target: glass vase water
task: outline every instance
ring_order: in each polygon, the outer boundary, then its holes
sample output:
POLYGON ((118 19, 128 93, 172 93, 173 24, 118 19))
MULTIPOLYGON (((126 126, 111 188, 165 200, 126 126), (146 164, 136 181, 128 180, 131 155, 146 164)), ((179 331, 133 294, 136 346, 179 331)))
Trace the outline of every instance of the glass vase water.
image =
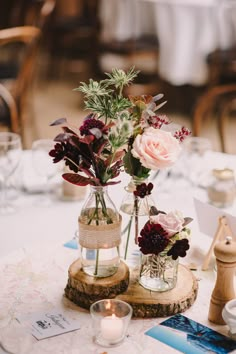
POLYGON ((79 218, 79 241, 81 256, 81 263, 83 271, 88 275, 95 277, 107 277, 113 275, 118 269, 120 261, 119 247, 121 240, 121 217, 108 194, 107 187, 105 186, 91 186, 89 195, 81 211, 79 218))
POLYGON ((140 178, 132 178, 127 187, 125 187, 126 193, 121 204, 120 209, 122 213, 123 226, 122 227, 122 239, 123 237, 122 246, 123 256, 125 260, 132 258, 132 254, 135 255, 139 252, 137 245, 140 231, 148 220, 149 215, 152 213, 152 208, 155 208, 155 204, 151 196, 149 194, 143 198, 134 195, 134 190, 135 192, 137 186, 143 183, 148 183, 146 179, 140 178))
POLYGON ((174 288, 176 284, 177 280, 178 268, 178 257, 175 261, 171 256, 167 256, 167 252, 163 251, 157 255, 153 254, 149 254, 147 255, 141 254, 141 261, 139 281, 140 285, 149 290, 153 291, 162 292, 170 290, 174 288))

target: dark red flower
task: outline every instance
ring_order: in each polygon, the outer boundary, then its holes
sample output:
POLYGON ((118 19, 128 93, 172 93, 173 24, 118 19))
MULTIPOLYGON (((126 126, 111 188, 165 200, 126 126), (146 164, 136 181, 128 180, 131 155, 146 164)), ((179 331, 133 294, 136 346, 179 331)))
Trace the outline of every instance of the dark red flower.
POLYGON ((138 244, 142 253, 145 254, 153 254, 157 255, 164 250, 169 243, 170 242, 166 231, 162 228, 160 224, 152 224, 148 221, 143 228, 140 233, 140 237, 138 239, 138 244))
POLYGON ((83 144, 80 144, 77 146, 72 145, 69 141, 64 142, 56 143, 54 147, 49 153, 50 156, 53 157, 53 162, 56 163, 64 159, 65 161, 65 165, 69 167, 70 169, 76 173, 79 171, 79 167, 85 167, 89 168, 91 164, 87 158, 86 157, 86 153, 82 150, 84 150, 83 147, 87 145, 83 144))
POLYGON ((151 183, 145 184, 147 183, 141 183, 141 184, 136 186, 136 190, 133 192, 135 196, 142 198, 143 198, 148 195, 150 195, 153 188, 153 184, 151 183))
POLYGON ((177 240, 170 250, 167 253, 168 256, 173 256, 171 257, 175 260, 179 257, 185 257, 186 255, 186 251, 190 248, 188 239, 184 238, 186 239, 177 240))
POLYGON ((84 135, 86 135, 84 136, 93 134, 92 135, 96 136, 96 138, 100 138, 102 135, 107 133, 108 131, 108 130, 105 125, 101 120, 91 117, 92 118, 87 118, 84 122, 80 127, 79 129, 82 136, 84 135))
POLYGON ((66 154, 67 150, 66 148, 66 144, 64 143, 56 143, 54 147, 49 153, 50 156, 53 157, 53 162, 56 163, 62 160, 66 154))

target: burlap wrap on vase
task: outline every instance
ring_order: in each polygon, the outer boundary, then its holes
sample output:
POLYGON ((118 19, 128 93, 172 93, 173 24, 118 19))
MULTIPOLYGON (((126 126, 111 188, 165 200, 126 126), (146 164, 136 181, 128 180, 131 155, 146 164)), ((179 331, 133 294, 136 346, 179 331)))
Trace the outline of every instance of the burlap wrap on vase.
POLYGON ((79 218, 79 244, 83 247, 90 249, 106 249, 116 247, 120 245, 121 241, 121 225, 122 219, 119 215, 119 222, 115 223, 100 225, 88 225, 81 222, 81 218, 79 218))

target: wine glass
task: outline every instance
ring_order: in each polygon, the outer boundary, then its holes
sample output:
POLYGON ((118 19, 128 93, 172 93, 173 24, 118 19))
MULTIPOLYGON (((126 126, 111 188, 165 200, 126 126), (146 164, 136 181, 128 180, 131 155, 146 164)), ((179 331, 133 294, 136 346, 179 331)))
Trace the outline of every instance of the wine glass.
POLYGON ((9 132, 0 132, 0 173, 1 187, 2 185, 1 191, 1 195, 0 214, 8 214, 14 212, 15 208, 13 204, 6 198, 7 184, 8 178, 13 174, 17 167, 19 163, 22 150, 21 137, 17 134, 9 132))
POLYGON ((183 161, 185 165, 185 177, 192 185, 196 187, 200 185, 202 180, 207 175, 208 169, 208 163, 206 159, 207 152, 212 151, 212 146, 211 142, 208 138, 200 137, 188 137, 183 143, 184 152, 183 155, 183 161))
POLYGON ((56 176, 59 171, 60 167, 58 164, 54 164, 52 159, 49 155, 50 150, 54 149, 55 142, 50 139, 38 139, 33 142, 32 147, 32 161, 34 169, 36 172, 42 179, 44 186, 43 190, 44 194, 40 200, 40 205, 50 205, 52 200, 51 201, 50 195, 51 189, 50 182, 52 178, 56 176))

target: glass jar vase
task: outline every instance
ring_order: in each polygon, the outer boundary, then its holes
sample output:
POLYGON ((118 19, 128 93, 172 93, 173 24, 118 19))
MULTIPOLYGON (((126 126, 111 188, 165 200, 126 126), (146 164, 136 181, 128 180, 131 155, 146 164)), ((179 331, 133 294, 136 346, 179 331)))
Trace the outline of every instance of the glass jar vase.
POLYGON ((152 214, 152 208, 155 208, 155 204, 151 196, 152 195, 147 195, 142 198, 134 194, 138 185, 140 185, 143 183, 148 184, 148 181, 146 179, 138 178, 132 178, 128 185, 125 188, 126 193, 123 199, 120 208, 121 213, 122 211, 122 245, 123 255, 124 259, 131 258, 132 253, 138 252, 137 244, 140 231, 148 220, 149 215, 152 214))
POLYGON ((118 269, 120 261, 119 248, 121 241, 121 218, 107 191, 107 187, 99 186, 91 186, 90 193, 81 211, 79 218, 79 240, 81 255, 81 262, 83 271, 87 274, 94 277, 107 277, 113 275, 118 269))
POLYGON ((234 171, 231 169, 226 168, 221 170, 219 169, 213 169, 212 174, 212 182, 208 187, 207 189, 208 197, 211 203, 212 204, 217 207, 221 207, 223 208, 232 206, 235 200, 236 196, 236 184, 235 182, 234 171))
POLYGON ((178 260, 173 260, 171 256, 167 256, 166 252, 163 251, 157 255, 153 254, 149 254, 147 255, 141 254, 141 263, 139 279, 139 284, 145 288, 152 291, 162 292, 170 290, 174 288, 176 284, 177 280, 178 268, 178 260))

